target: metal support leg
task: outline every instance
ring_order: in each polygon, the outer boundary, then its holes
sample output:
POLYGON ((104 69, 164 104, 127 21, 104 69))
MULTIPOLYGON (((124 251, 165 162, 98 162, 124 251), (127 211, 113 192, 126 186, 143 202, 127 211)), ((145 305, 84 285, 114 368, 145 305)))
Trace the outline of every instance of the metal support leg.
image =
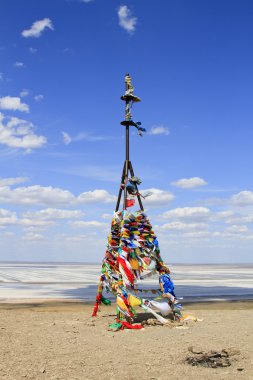
MULTIPOLYGON (((129 162, 127 159, 125 163, 125 167, 124 182, 125 180, 128 176, 129 166, 129 162)), ((126 210, 126 206, 127 194, 127 190, 125 186, 124 191, 124 195, 123 210, 126 210)))
MULTIPOLYGON (((122 192, 123 190, 121 186, 119 192, 115 211, 116 213, 119 209, 120 203, 122 192)), ((121 181, 121 185, 122 185, 123 185, 125 180, 125 176, 126 160, 124 163, 122 174, 121 181)))
MULTIPOLYGON (((142 203, 141 198, 139 194, 139 192, 137 195, 137 196, 140 207, 141 210, 144 211, 144 208, 142 203)), ((132 177, 133 175, 134 177, 134 172, 131 161, 129 161, 129 169, 132 177)), ((138 188, 136 184, 137 189, 137 193, 138 192, 138 188)))

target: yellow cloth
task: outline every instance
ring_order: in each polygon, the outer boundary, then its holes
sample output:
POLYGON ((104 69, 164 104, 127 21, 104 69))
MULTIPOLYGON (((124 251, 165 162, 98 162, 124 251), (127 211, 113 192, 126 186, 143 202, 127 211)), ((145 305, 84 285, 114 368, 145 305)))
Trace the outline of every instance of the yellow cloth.
POLYGON ((137 270, 139 269, 139 265, 138 260, 134 258, 130 258, 129 261, 131 266, 133 270, 137 270))
POLYGON ((142 305, 141 304, 141 300, 138 298, 130 294, 128 297, 128 300, 129 304, 133 307, 142 305))

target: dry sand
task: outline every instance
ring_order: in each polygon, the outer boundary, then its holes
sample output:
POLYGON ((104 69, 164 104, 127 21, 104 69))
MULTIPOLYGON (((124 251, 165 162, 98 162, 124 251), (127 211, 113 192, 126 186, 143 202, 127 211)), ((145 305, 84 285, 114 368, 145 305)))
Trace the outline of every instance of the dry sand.
MULTIPOLYGON (((0 379, 62 379, 86 379, 158 379, 188 380, 195 379, 201 380, 230 379, 253 379, 253 303, 247 302, 187 305, 186 309, 200 318, 204 318, 203 322, 190 323, 185 330, 160 326, 147 327, 143 330, 128 330, 113 332, 107 330, 109 323, 113 323, 115 308, 102 306, 102 310, 96 318, 91 317, 92 306, 75 303, 49 302, 33 304, 0 304, 0 379), (190 355, 188 349, 189 345, 207 351, 212 349, 217 350, 232 347, 240 350, 241 354, 234 357, 230 367, 220 368, 211 368, 195 367, 184 363, 185 358, 190 355)), ((144 318, 145 314, 139 317, 144 318)))

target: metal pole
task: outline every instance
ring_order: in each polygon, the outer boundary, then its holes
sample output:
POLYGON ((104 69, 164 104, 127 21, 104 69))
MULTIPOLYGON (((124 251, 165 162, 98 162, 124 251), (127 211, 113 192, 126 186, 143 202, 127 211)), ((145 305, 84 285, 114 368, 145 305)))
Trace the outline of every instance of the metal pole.
POLYGON ((130 152, 128 151, 130 151, 129 146, 129 125, 127 125, 126 128, 126 161, 129 161, 129 156, 130 152))
MULTIPOLYGON (((121 186, 119 190, 117 202, 115 210, 116 213, 119 209, 120 203, 122 192, 123 191, 122 186, 121 186)), ((121 185, 123 185, 124 184, 125 174, 126 160, 124 163, 122 174, 121 181, 121 185)))
MULTIPOLYGON (((127 159, 125 162, 125 170, 124 179, 125 181, 128 176, 129 165, 129 161, 127 159)), ((123 210, 126 210, 126 206, 127 194, 127 190, 125 185, 124 190, 124 195, 123 210)))
MULTIPOLYGON (((126 125, 125 130, 126 131, 125 136, 126 141, 125 142, 125 146, 126 150, 125 155, 126 153, 125 167, 124 182, 125 184, 127 177, 128 179, 129 163, 130 148, 129 137, 129 125, 126 125)), ((127 191, 125 186, 124 191, 124 195, 123 210, 127 210, 126 209, 127 191)), ((127 111, 129 106, 129 102, 130 101, 126 100, 125 115, 125 120, 127 120, 127 111)))

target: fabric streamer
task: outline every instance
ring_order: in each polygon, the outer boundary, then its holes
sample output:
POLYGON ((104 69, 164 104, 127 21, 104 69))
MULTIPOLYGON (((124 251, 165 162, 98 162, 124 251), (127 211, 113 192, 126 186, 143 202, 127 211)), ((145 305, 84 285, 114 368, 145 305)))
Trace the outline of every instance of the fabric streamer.
POLYGON ((134 325, 130 323, 123 321, 119 321, 117 322, 109 325, 109 329, 116 331, 127 329, 143 329, 143 326, 139 324, 136 324, 134 325))
POLYGON ((158 314, 156 312, 146 305, 142 305, 141 307, 145 310, 154 315, 157 320, 163 324, 166 324, 168 321, 164 318, 158 314))
POLYGON ((118 328, 114 326, 118 331, 125 328, 137 328, 132 324, 136 314, 135 308, 139 307, 149 312, 163 324, 167 324, 167 320, 163 317, 172 313, 177 319, 181 317, 181 305, 177 305, 177 299, 175 293, 174 285, 170 276, 170 271, 161 258, 159 245, 147 215, 142 211, 131 212, 126 210, 115 212, 111 224, 111 231, 108 237, 108 242, 103 262, 97 296, 92 315, 96 316, 101 304, 109 305, 111 301, 103 296, 103 290, 108 291, 115 295, 117 314, 121 324, 118 328), (137 287, 137 281, 142 280, 159 273, 159 281, 160 289, 143 289, 137 287), (155 300, 146 300, 136 295, 143 293, 162 294, 155 300), (121 319, 127 318, 126 322, 121 319))
POLYGON ((149 303, 150 307, 153 308, 154 308, 160 312, 161 312, 162 315, 165 316, 169 315, 172 311, 172 310, 168 303, 164 302, 159 302, 152 300, 149 303))

